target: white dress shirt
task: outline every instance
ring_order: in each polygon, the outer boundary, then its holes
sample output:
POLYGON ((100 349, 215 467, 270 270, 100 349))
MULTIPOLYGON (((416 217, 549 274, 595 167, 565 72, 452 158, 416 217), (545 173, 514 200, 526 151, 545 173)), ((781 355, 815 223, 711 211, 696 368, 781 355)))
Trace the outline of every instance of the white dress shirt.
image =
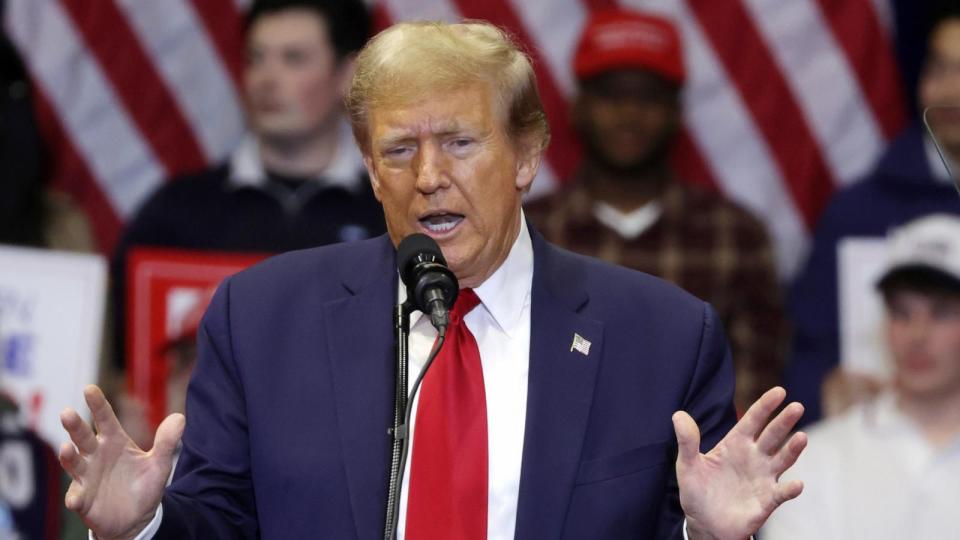
MULTIPOLYGON (((521 229, 506 260, 486 281, 474 290, 482 303, 464 317, 464 321, 478 343, 485 386, 488 427, 488 490, 487 539, 492 540, 514 539, 524 436, 529 359, 531 293, 533 270, 533 254, 531 240, 525 221, 521 215, 521 229)), ((410 374, 409 379, 410 389, 427 358, 437 335, 428 318, 417 312, 411 316, 411 331, 409 341, 410 374)), ((398 539, 404 538, 409 479, 409 469, 412 458, 411 450, 404 475, 399 512, 398 539)), ((417 397, 412 404, 410 449, 415 435, 417 397)), ((405 300, 405 291, 401 286, 400 301, 405 300)))

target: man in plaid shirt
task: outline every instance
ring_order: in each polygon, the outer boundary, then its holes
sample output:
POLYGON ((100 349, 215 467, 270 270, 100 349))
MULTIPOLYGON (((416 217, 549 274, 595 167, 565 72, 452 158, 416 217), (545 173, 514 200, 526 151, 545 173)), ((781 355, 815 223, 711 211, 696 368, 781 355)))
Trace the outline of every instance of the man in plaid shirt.
POLYGON ((678 33, 670 21, 638 13, 616 9, 596 12, 586 26, 575 55, 574 70, 581 88, 573 109, 573 122, 585 144, 585 160, 565 191, 527 206, 527 214, 549 240, 572 250, 662 277, 712 303, 722 318, 730 336, 736 370, 736 404, 741 411, 768 388, 779 383, 785 342, 781 297, 770 245, 764 226, 749 213, 723 197, 677 181, 667 159, 680 123, 679 93, 685 76, 678 33))

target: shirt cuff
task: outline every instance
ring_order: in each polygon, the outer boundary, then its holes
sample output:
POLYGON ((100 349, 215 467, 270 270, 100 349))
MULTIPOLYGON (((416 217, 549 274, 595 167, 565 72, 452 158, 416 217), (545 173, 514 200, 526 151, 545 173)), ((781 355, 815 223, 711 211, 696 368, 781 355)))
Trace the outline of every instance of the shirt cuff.
MULTIPOLYGON (((152 539, 159 529, 162 520, 163 512, 161 503, 158 507, 152 520, 133 540, 148 540, 152 539)), ((88 531, 88 536, 89 540, 98 540, 93 534, 92 531, 88 531)))
MULTIPOLYGON (((689 540, 688 534, 687 531, 687 523, 686 519, 684 519, 683 526, 682 531, 683 529, 683 536, 684 540, 689 540)), ((748 540, 755 540, 755 535, 751 535, 748 540)), ((141 540, 138 538, 134 540, 141 540)))

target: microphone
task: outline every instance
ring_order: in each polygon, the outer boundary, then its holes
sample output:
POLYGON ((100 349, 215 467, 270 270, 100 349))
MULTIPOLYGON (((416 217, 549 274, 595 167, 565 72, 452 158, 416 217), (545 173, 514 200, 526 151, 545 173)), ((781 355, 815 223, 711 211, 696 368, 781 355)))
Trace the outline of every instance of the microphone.
POLYGON ((425 314, 429 314, 432 325, 443 335, 449 323, 449 311, 452 307, 459 291, 457 278, 449 268, 436 241, 421 232, 407 236, 402 240, 397 249, 397 261, 401 279, 407 288, 407 298, 414 306, 425 314))

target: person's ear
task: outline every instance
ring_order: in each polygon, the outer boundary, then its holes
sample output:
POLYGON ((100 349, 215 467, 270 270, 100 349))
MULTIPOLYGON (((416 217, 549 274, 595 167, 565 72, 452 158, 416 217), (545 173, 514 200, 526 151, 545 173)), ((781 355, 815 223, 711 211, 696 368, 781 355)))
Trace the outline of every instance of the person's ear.
POLYGON ((521 145, 518 151, 516 178, 516 186, 519 191, 524 192, 528 192, 539 169, 542 160, 543 150, 541 143, 527 140, 521 145))

